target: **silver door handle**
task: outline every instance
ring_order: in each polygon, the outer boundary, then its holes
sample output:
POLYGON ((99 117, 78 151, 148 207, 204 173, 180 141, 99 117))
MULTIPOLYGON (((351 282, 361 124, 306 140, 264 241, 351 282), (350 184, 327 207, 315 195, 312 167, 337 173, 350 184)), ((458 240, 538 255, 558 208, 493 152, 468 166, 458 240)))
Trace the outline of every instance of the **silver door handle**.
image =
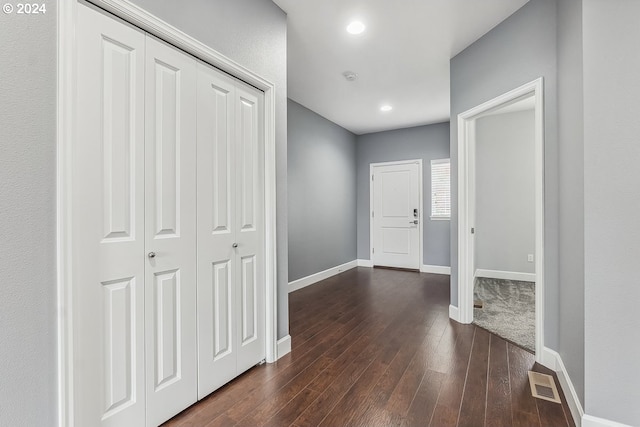
POLYGON ((233 243, 232 246, 233 248, 237 248, 238 247, 238 243, 233 243))
POLYGON ((154 258, 156 257, 156 253, 154 252, 149 252, 148 255, 149 258, 154 258))
POLYGON ((409 221, 410 224, 416 224, 416 225, 418 224, 418 220, 412 220, 414 221, 409 221))

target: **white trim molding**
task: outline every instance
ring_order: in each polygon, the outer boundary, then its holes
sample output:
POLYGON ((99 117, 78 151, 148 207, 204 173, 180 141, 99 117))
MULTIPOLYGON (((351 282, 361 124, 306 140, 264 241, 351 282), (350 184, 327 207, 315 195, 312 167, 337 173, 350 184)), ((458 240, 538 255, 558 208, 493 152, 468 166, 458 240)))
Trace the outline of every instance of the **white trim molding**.
POLYGON ((535 265, 536 278, 535 301, 535 320, 536 332, 535 347, 536 361, 541 362, 544 344, 544 187, 544 102, 543 79, 539 78, 462 113, 457 116, 458 140, 458 158, 457 162, 458 172, 458 304, 460 323, 469 323, 473 321, 474 246, 475 210, 475 148, 476 120, 501 108, 528 96, 534 96, 535 126, 534 150, 535 166, 535 265))
POLYGON ((72 182, 71 170, 72 160, 72 147, 70 143, 74 135, 74 122, 76 106, 74 102, 76 77, 75 64, 75 38, 76 0, 64 0, 58 2, 57 17, 58 38, 57 43, 57 156, 57 213, 56 217, 57 239, 56 257, 57 267, 57 324, 58 426, 72 426, 74 422, 73 354, 72 281, 71 246, 72 212, 71 196, 72 182))
POLYGON ((529 273, 517 272, 505 271, 482 269, 476 269, 474 277, 480 277, 497 279, 508 280, 520 281, 535 282, 536 277, 535 273, 529 273))
POLYGON ((449 275, 451 274, 451 267, 447 266, 427 265, 423 264, 420 269, 421 272, 426 273, 438 274, 449 275))
POLYGON ((631 427, 631 426, 605 419, 586 414, 585 413, 576 392, 563 361, 559 353, 544 346, 542 357, 539 363, 556 372, 560 384, 571 412, 573 419, 577 427, 631 427))
POLYGON ((358 266, 358 260, 354 260, 338 266, 332 267, 323 271, 298 279, 289 283, 289 293, 303 288, 341 273, 348 270, 352 269, 358 266))
POLYGON ((286 336, 282 338, 277 341, 277 358, 279 359, 287 354, 291 352, 291 346, 292 344, 290 335, 286 335, 286 336))
POLYGON ((564 394, 573 419, 577 427, 581 427, 581 422, 583 419, 584 411, 572 382, 560 355, 555 351, 544 346, 540 363, 550 369, 556 372, 559 382, 564 394))
MULTIPOLYGON (((58 424, 64 426, 74 426, 73 378, 74 374, 73 322, 72 315, 73 287, 71 262, 73 253, 71 231, 72 171, 71 162, 73 147, 77 142, 75 138, 76 113, 76 41, 75 37, 77 17, 78 0, 59 0, 58 5, 57 23, 58 29, 57 52, 58 65, 57 100, 57 285, 58 320, 57 340, 58 344, 58 424)), ((276 85, 192 37, 161 20, 128 0, 87 0, 97 6, 229 74, 255 87, 264 92, 265 156, 265 294, 265 350, 267 363, 276 362, 278 355, 277 324, 276 160, 275 115, 276 85)))
POLYGON ((585 414, 582 418, 582 422, 581 426, 577 424, 578 427, 631 427, 631 426, 613 421, 585 414))
POLYGON ((451 305, 449 305, 449 317, 450 319, 455 321, 461 323, 460 320, 459 316, 459 311, 458 307, 451 305))
POLYGON ((373 268, 373 262, 369 259, 370 260, 362 259, 358 259, 357 261, 357 265, 358 267, 362 267, 373 268))

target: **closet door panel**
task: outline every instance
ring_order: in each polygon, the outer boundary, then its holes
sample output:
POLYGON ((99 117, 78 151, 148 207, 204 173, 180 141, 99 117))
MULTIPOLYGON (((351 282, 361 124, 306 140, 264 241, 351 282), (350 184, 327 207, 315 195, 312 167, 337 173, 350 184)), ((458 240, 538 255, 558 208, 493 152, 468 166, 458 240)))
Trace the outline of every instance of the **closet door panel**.
POLYGON ((196 288, 196 63, 195 59, 148 35, 146 41, 146 143, 145 147, 146 255, 145 307, 146 319, 146 353, 147 425, 156 426, 173 416, 197 400, 196 288))
POLYGON ((234 88, 233 81, 207 65, 198 63, 197 139, 198 143, 198 258, 198 397, 202 398, 226 383, 236 376, 237 333, 236 308, 236 259, 234 255, 235 231, 236 224, 235 207, 236 194, 233 185, 235 168, 234 133, 234 88))
POLYGON ((257 262, 255 254, 240 258, 240 284, 241 304, 240 311, 241 317, 240 322, 241 326, 240 330, 241 334, 240 339, 241 346, 247 346, 259 338, 258 330, 257 305, 258 287, 256 266, 257 262))
POLYGON ((77 87, 76 136, 72 152, 72 176, 73 182, 72 205, 72 260, 74 364, 73 391, 75 425, 108 426, 145 425, 144 348, 144 110, 144 33, 82 3, 78 7, 77 46, 77 87))
POLYGON ((236 266, 237 282, 237 316, 239 324, 238 373, 244 372, 265 358, 264 343, 265 334, 264 315, 264 175, 264 152, 263 93, 240 82, 236 82, 235 111, 236 149, 236 179, 235 186, 237 195, 236 206, 236 215, 239 221, 236 231, 238 245, 235 251, 239 261, 236 266))

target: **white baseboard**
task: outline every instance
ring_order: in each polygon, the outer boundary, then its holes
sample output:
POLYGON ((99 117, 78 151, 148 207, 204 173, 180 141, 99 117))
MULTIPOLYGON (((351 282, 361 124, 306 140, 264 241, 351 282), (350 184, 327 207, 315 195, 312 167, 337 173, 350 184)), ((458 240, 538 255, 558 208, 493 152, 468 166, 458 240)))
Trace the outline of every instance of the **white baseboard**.
POLYGON ((600 418, 589 415, 584 415, 582 418, 582 423, 581 427, 631 427, 631 426, 600 418))
POLYGON ((447 266, 426 265, 422 265, 420 271, 426 273, 449 275, 451 274, 451 267, 447 266))
POLYGON ((291 352, 291 339, 290 335, 287 335, 277 341, 277 359, 278 359, 291 352))
POLYGON ((548 368, 554 371, 558 372, 558 359, 560 358, 559 354, 555 351, 547 347, 543 347, 543 351, 541 356, 541 360, 539 360, 539 363, 548 368))
POLYGON ((546 347, 543 348, 542 360, 541 364, 555 371, 566 399, 575 423, 577 427, 585 427, 584 420, 584 411, 568 373, 560 355, 555 351, 546 347))
POLYGON ((357 266, 360 267, 366 267, 371 268, 373 267, 373 263, 372 260, 358 259, 357 262, 357 266))
POLYGON ((328 269, 294 281, 289 282, 289 292, 292 292, 333 276, 358 266, 358 261, 355 260, 350 262, 334 267, 328 269))
POLYGON ((460 323, 459 312, 459 308, 452 305, 449 305, 449 318, 455 321, 460 323))
POLYGON ((535 273, 531 273, 515 272, 494 270, 482 269, 476 269, 474 277, 481 277, 508 280, 535 282, 536 277, 535 273))

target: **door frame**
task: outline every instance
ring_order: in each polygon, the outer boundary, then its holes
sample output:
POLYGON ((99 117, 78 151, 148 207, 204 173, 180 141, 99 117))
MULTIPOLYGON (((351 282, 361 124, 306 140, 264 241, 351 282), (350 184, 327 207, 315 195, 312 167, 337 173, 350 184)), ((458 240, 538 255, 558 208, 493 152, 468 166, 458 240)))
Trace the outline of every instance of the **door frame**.
MULTIPOLYGON (((76 47, 75 34, 78 0, 59 0, 57 14, 57 72, 57 199, 57 244, 56 248, 57 266, 57 315, 58 425, 63 426, 74 426, 73 381, 74 377, 73 295, 72 259, 73 253, 71 227, 73 219, 71 205, 73 191, 71 171, 72 161, 72 150, 75 143, 76 107, 75 103, 76 83, 76 47)), ((265 347, 266 361, 270 363, 277 360, 277 293, 276 172, 275 103, 275 84, 257 74, 126 0, 87 0, 92 4, 233 76, 263 91, 264 99, 265 148, 264 152, 265 176, 265 347)))
MULTIPOLYGON (((373 177, 373 171, 374 167, 385 166, 391 166, 407 164, 418 164, 418 203, 420 208, 418 220, 419 220, 418 228, 419 238, 419 256, 418 271, 422 271, 423 259, 423 220, 424 216, 423 189, 423 174, 422 159, 410 159, 408 160, 370 163, 369 177, 373 177)), ((369 249, 371 263, 373 267, 374 228, 373 218, 374 204, 374 187, 372 184, 373 178, 369 180, 370 188, 370 204, 369 211, 370 233, 369 249)))
POLYGON ((471 323, 473 319, 473 291, 474 274, 473 267, 475 258, 474 239, 470 229, 475 226, 475 167, 476 121, 487 113, 528 95, 533 95, 535 102, 534 172, 535 176, 535 272, 536 276, 535 297, 535 357, 538 362, 542 362, 544 343, 544 216, 544 167, 544 120, 543 77, 532 81, 458 115, 458 319, 453 319, 463 323, 471 323))

